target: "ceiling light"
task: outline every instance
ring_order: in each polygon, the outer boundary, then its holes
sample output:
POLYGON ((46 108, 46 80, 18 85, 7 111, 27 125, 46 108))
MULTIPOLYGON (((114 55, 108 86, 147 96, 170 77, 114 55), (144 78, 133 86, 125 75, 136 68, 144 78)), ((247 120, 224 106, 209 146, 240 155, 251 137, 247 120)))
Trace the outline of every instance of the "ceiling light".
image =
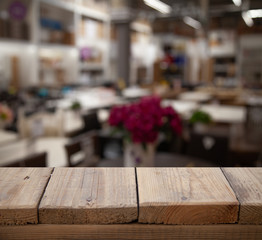
POLYGON ((262 9, 255 9, 253 10, 248 10, 248 13, 251 18, 261 18, 262 16, 262 9))
POLYGON ((232 0, 235 5, 239 7, 240 5, 241 7, 242 1, 242 0, 232 0))
POLYGON ((171 7, 168 5, 158 0, 144 0, 145 4, 151 7, 164 14, 167 14, 171 12, 171 7))
POLYGON ((251 16, 250 17, 249 11, 245 11, 247 12, 242 12, 242 17, 246 24, 246 25, 250 27, 253 26, 254 23, 251 16))
POLYGON ((198 21, 190 17, 187 16, 183 18, 183 21, 190 26, 196 29, 200 29, 201 27, 201 23, 198 21))

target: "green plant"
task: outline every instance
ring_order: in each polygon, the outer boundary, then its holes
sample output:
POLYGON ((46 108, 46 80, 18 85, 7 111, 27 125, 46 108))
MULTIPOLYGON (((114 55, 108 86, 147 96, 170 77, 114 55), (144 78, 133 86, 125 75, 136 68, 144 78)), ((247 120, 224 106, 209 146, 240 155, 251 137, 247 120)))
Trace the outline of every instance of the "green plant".
POLYGON ((189 121, 191 124, 198 123, 208 124, 212 122, 212 120, 211 116, 207 113, 203 111, 199 110, 198 110, 194 112, 193 113, 189 121))
POLYGON ((76 101, 74 101, 71 106, 71 108, 70 106, 71 110, 80 110, 81 108, 82 107, 80 102, 76 101))

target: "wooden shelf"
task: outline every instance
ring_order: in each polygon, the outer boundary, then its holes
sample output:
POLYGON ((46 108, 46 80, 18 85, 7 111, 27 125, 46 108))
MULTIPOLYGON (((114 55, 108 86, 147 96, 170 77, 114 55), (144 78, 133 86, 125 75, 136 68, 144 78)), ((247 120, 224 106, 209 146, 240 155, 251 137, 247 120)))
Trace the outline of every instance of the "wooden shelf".
POLYGON ((0 38, 0 44, 8 44, 21 45, 36 46, 36 44, 35 44, 28 40, 29 41, 25 40, 20 40, 5 38, 0 38))
POLYGON ((58 49, 64 50, 77 49, 76 46, 68 45, 64 44, 50 43, 41 43, 39 47, 41 48, 45 48, 58 49))
POLYGON ((40 0, 40 2, 48 4, 56 7, 61 8, 68 11, 74 12, 75 10, 75 4, 68 2, 56 0, 40 0))
POLYGON ((135 22, 134 21, 131 25, 131 30, 141 33, 151 33, 152 31, 151 27, 147 25, 141 23, 135 22))
POLYGON ((110 19, 109 15, 105 13, 97 11, 98 10, 94 10, 83 6, 77 5, 76 8, 76 12, 81 15, 92 18, 99 20, 105 21, 109 21, 110 19))
POLYGON ((97 19, 103 21, 108 21, 110 18, 108 14, 92 9, 86 7, 81 5, 63 1, 57 0, 39 0, 43 3, 44 3, 55 6, 56 7, 61 8, 68 11, 74 12, 81 15, 92 18, 97 19))
POLYGON ((104 39, 97 39, 97 38, 93 40, 83 39, 85 38, 81 37, 77 40, 77 46, 79 47, 88 46, 92 47, 101 46, 105 46, 106 44, 106 40, 104 39))
POLYGON ((103 71, 103 67, 102 63, 89 63, 87 62, 83 63, 83 61, 80 65, 80 70, 84 70, 89 71, 87 70, 94 71, 103 71))

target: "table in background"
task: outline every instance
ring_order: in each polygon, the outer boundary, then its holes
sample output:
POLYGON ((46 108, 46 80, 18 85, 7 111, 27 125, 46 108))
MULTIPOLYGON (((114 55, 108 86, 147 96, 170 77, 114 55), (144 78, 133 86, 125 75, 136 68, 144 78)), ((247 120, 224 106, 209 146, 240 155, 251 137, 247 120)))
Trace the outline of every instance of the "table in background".
POLYGON ((64 145, 68 142, 68 138, 52 137, 45 137, 47 138, 41 138, 37 139, 34 143, 30 143, 27 139, 20 140, 4 146, 0 146, 0 167, 5 165, 10 164, 20 159, 22 159, 33 153, 46 152, 48 153, 47 160, 47 167, 61 167, 67 165, 66 159, 66 155, 64 145))
POLYGON ((147 89, 145 89, 137 87, 129 87, 131 88, 127 88, 122 91, 122 93, 123 97, 129 99, 134 99, 148 96, 152 93, 147 89))
POLYGON ((70 134, 80 130, 84 128, 84 123, 80 113, 75 112, 71 110, 65 110, 67 111, 63 111, 63 128, 64 136, 70 136, 70 134))
POLYGON ((246 119, 246 111, 245 107, 237 106, 229 106, 210 104, 202 104, 199 109, 209 114, 214 122, 221 123, 233 124, 234 123, 244 123, 246 119))
POLYGON ((188 101, 176 100, 165 100, 162 102, 162 106, 167 107, 165 106, 170 106, 174 108, 183 118, 187 119, 191 116, 192 112, 198 108, 199 106, 199 104, 195 102, 188 101))
POLYGON ((178 96, 179 100, 187 101, 191 101, 201 103, 207 102, 211 100, 212 100, 212 95, 208 93, 202 92, 184 92, 186 93, 182 93, 178 96))
POLYGON ((164 105, 162 106, 171 106, 185 119, 189 119, 194 110, 201 110, 209 114, 214 122, 219 123, 225 123, 229 124, 240 123, 244 123, 246 119, 246 109, 245 107, 237 106, 219 105, 215 104, 200 104, 196 102, 185 101, 179 100, 164 100, 162 104, 164 105))
POLYGON ((19 137, 18 134, 17 134, 13 132, 2 130, 0 130, 0 146, 8 144, 18 140, 19 137))
POLYGON ((123 99, 115 94, 115 92, 111 90, 102 88, 96 88, 92 89, 80 90, 73 91, 66 95, 63 99, 55 101, 49 101, 48 104, 51 107, 56 107, 60 109, 69 109, 74 101, 78 101, 81 104, 82 110, 91 110, 96 109, 105 108, 113 106, 117 104, 121 104, 123 103, 123 99))

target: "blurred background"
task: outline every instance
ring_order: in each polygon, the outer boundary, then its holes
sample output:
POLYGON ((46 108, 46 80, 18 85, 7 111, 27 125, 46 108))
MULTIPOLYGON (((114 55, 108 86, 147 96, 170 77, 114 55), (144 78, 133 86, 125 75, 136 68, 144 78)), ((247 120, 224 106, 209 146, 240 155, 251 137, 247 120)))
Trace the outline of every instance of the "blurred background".
POLYGON ((180 116, 183 126, 182 135, 168 140, 160 138, 155 149, 154 158, 154 166, 261 166, 262 154, 262 0, 79 0, 0 0, 0 166, 124 166, 124 143, 122 134, 112 134, 107 121, 113 106, 133 103, 146 96, 157 95, 161 97, 163 106, 171 106, 180 116))

